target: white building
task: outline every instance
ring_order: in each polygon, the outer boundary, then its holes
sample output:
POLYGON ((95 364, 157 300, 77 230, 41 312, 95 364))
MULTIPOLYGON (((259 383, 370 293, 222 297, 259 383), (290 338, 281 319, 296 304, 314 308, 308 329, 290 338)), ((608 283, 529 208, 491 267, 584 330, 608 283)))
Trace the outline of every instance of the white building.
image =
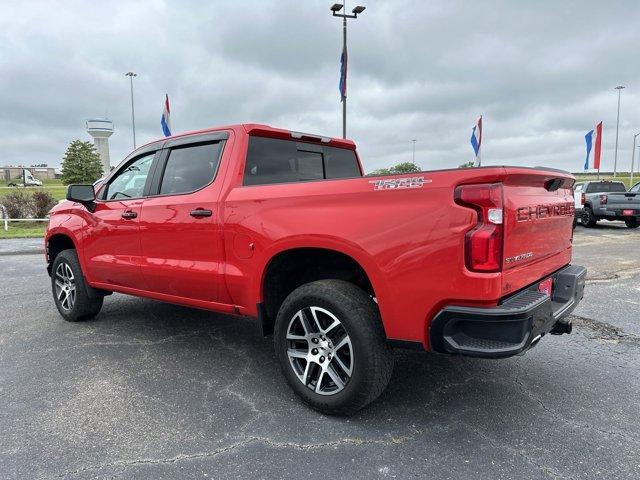
POLYGON ((103 174, 107 174, 111 170, 108 139, 113 134, 114 130, 113 121, 106 119, 91 119, 86 122, 87 132, 93 137, 95 145, 101 159, 103 166, 103 174))

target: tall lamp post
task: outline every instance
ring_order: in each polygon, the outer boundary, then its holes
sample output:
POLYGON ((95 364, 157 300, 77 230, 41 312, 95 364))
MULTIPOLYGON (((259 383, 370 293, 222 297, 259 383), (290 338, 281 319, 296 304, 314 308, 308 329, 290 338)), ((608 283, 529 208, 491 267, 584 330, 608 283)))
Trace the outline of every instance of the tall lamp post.
POLYGON ((125 74, 126 77, 127 75, 130 79, 131 104, 132 123, 133 141, 134 151, 136 148, 136 143, 135 120, 134 106, 133 83, 133 78, 138 75, 135 73, 130 71, 125 74))
POLYGON ((618 139, 619 123, 620 115, 620 108, 621 90, 625 88, 625 86, 620 85, 615 87, 618 92, 617 114, 616 133, 615 149, 614 160, 614 177, 616 176, 617 168, 618 139))
POLYGON ((341 82, 345 81, 344 88, 341 88, 341 96, 343 111, 343 138, 346 138, 346 84, 347 62, 347 19, 354 19, 365 10, 365 6, 357 6, 352 10, 352 14, 343 13, 339 13, 345 5, 336 3, 331 6, 330 9, 334 17, 339 17, 343 19, 343 49, 341 82))
POLYGON ((630 181, 630 186, 633 186, 634 169, 635 161, 636 139, 639 135, 640 137, 640 132, 639 132, 634 135, 633 140, 632 160, 631 164, 630 181))
POLYGON ((413 147, 412 163, 416 164, 415 163, 415 151, 416 143, 417 139, 412 139, 413 147))

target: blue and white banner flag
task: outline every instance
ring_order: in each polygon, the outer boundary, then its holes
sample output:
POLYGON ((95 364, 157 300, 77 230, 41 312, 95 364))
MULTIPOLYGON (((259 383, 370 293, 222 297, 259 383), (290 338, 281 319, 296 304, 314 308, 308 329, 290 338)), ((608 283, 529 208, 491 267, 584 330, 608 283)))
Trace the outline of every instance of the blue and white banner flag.
POLYGON ((341 58, 339 89, 341 97, 341 102, 346 98, 347 94, 347 49, 345 44, 343 50, 341 58))
POLYGON ((161 124, 162 130, 165 136, 166 137, 171 136, 170 108, 168 94, 166 94, 164 110, 161 119, 161 124))
POLYGON ((475 126, 473 127, 470 142, 474 151, 475 157, 475 166, 481 166, 481 159, 480 157, 481 153, 482 131, 482 116, 480 116, 475 126))

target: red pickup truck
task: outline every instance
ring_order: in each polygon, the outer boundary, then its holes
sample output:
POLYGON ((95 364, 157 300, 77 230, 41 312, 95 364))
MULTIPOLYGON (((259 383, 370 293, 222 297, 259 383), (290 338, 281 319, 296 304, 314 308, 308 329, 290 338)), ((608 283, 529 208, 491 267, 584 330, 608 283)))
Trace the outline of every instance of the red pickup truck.
POLYGON ((546 333, 569 333, 572 325, 566 317, 582 298, 586 269, 571 264, 574 177, 559 170, 512 167, 490 167, 434 171, 403 175, 365 176, 353 142, 245 123, 205 130, 158 140, 135 150, 98 185, 69 185, 67 199, 52 210, 46 236, 46 256, 56 307, 66 320, 78 322, 98 315, 105 295, 117 292, 256 319, 264 334, 274 333, 275 352, 289 386, 309 405, 328 414, 351 414, 382 393, 393 371, 392 347, 410 347, 445 354, 500 358, 519 354, 533 347, 546 333))

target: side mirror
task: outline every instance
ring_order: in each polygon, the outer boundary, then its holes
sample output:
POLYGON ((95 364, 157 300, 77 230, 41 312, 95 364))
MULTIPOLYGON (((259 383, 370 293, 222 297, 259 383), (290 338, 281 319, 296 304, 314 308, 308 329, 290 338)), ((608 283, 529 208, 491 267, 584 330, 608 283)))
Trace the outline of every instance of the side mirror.
POLYGON ((77 202, 85 205, 91 212, 95 206, 95 191, 93 185, 77 184, 73 184, 68 186, 66 198, 67 200, 77 202))

